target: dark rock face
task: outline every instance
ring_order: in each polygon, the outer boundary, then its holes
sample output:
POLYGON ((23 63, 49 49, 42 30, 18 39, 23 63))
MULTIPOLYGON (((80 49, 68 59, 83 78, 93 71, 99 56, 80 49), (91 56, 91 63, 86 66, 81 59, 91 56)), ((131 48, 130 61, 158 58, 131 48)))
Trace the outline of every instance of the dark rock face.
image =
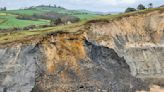
POLYGON ((38 57, 38 52, 36 52, 34 53, 30 51, 34 51, 35 47, 33 46, 22 46, 24 47, 19 46, 17 47, 2 49, 0 49, 0 92, 30 92, 33 87, 34 87, 35 83, 35 73, 36 69, 35 62, 38 61, 36 57, 38 57))
POLYGON ((96 66, 92 74, 94 74, 91 76, 95 76, 95 80, 102 82, 101 89, 104 89, 108 91, 109 92, 134 92, 138 90, 145 89, 147 89, 147 84, 143 81, 140 79, 134 77, 130 74, 130 70, 129 65, 128 65, 123 57, 119 57, 115 51, 114 50, 107 47, 99 46, 97 46, 91 43, 87 42, 86 41, 88 49, 89 55, 92 61, 96 66))

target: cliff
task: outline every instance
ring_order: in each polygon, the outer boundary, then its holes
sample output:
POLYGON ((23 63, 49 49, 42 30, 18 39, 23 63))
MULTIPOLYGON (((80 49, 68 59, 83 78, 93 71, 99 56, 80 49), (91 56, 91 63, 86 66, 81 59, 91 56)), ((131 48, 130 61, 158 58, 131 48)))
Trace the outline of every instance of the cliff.
POLYGON ((164 27, 164 13, 163 8, 159 10, 154 10, 149 12, 143 13, 136 13, 110 20, 108 18, 88 21, 85 25, 79 27, 73 32, 51 32, 43 36, 33 36, 29 37, 24 40, 1 44, 0 53, 0 92, 133 92, 145 90, 148 91, 152 85, 157 85, 163 87, 164 83, 163 79, 164 77, 164 60, 163 43, 164 37, 163 33, 164 27))
POLYGON ((90 36, 87 36, 89 40, 96 43, 96 44, 104 46, 115 49, 115 50, 119 55, 120 56, 124 56, 124 57, 129 66, 130 65, 132 75, 139 77, 155 77, 155 78, 159 77, 163 77, 164 70, 162 69, 164 68, 163 63, 163 46, 164 37, 163 39, 164 33, 163 35, 164 29, 164 14, 159 11, 155 11, 150 13, 142 15, 138 15, 127 17, 125 17, 119 20, 115 20, 109 23, 99 22, 101 23, 91 23, 90 29, 87 34, 90 36))

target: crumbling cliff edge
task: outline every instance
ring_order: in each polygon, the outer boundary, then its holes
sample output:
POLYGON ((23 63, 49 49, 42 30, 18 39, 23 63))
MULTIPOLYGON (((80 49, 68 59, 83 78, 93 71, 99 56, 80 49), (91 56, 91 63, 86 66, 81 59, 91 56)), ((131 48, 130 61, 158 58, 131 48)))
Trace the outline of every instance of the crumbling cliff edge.
POLYGON ((18 42, 7 47, 3 46, 0 50, 0 92, 134 92, 143 90, 147 90, 153 85, 158 85, 162 87, 164 86, 164 80, 163 82, 164 74, 164 34, 164 12, 158 11, 154 11, 149 13, 130 16, 128 16, 115 20, 107 21, 109 20, 102 20, 92 21, 88 22, 84 28, 77 32, 72 33, 62 32, 57 32, 48 34, 35 42, 36 41, 32 41, 31 44, 26 44, 18 42))

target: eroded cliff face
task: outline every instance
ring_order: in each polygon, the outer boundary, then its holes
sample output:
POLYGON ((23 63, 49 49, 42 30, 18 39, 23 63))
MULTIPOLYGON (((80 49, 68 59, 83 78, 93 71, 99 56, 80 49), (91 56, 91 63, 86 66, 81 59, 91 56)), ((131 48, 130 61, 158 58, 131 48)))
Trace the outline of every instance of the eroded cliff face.
POLYGON ((42 42, 37 44, 28 46, 19 44, 17 47, 7 48, 1 50, 2 54, 1 55, 1 68, 2 66, 1 75, 1 91, 4 92, 66 92, 64 91, 71 92, 93 92, 97 91, 100 92, 104 91, 117 92, 134 92, 137 90, 148 89, 148 84, 143 81, 143 80, 136 78, 130 74, 130 69, 128 65, 123 57, 119 57, 113 49, 102 46, 98 46, 86 40, 83 34, 71 34, 67 33, 67 34, 54 35, 50 35, 42 40, 42 42))
POLYGON ((89 40, 96 43, 96 44, 112 48, 120 55, 118 56, 123 56, 130 67, 131 73, 133 76, 142 77, 159 78, 163 78, 164 76, 164 59, 163 55, 164 45, 163 41, 164 35, 163 36, 164 30, 164 13, 157 11, 149 13, 148 14, 125 17, 119 20, 115 20, 111 22, 107 22, 91 23, 90 30, 87 34, 88 34, 88 40, 89 40))
POLYGON ((6 48, 0 49, 0 92, 30 92, 33 87, 34 87, 35 83, 35 77, 36 67, 35 63, 39 61, 37 57, 39 57, 39 52, 34 52, 37 51, 34 46, 23 46, 19 45, 14 47, 8 48, 6 48))
POLYGON ((15 45, 8 47, 4 47, 0 49, 0 92, 134 92, 144 90, 148 90, 153 85, 158 85, 162 87, 164 83, 163 79, 164 77, 163 39, 164 19, 164 13, 156 11, 155 12, 127 17, 117 20, 110 21, 90 22, 89 28, 85 28, 83 32, 69 33, 55 33, 49 34, 38 41, 31 44, 26 44, 16 43, 15 45))
POLYGON ((46 69, 42 71, 41 75, 37 77, 36 82, 37 80, 36 85, 34 89, 33 88, 33 92, 41 92, 39 91, 48 92, 66 92, 64 91, 73 92, 93 92, 97 91, 100 92, 104 91, 119 92, 125 92, 130 91, 132 92, 137 90, 148 89, 148 84, 145 83, 140 79, 134 77, 130 74, 130 70, 124 59, 124 58, 118 56, 116 52, 112 49, 106 47, 94 45, 93 43, 86 41, 82 34, 78 35, 63 34, 65 35, 56 36, 52 36, 43 43, 43 51, 46 55, 47 60, 46 60, 45 64, 47 68, 46 69))

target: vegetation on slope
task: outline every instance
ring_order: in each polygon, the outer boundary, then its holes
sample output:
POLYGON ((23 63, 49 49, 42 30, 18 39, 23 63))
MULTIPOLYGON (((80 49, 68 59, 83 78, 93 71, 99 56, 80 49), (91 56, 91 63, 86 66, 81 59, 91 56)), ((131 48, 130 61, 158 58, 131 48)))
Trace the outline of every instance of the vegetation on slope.
POLYGON ((80 22, 67 25, 63 25, 54 27, 51 27, 36 29, 28 31, 24 31, 8 32, 0 33, 0 44, 4 44, 11 43, 17 41, 24 43, 26 43, 31 39, 35 40, 36 39, 39 37, 42 37, 49 33, 62 31, 65 32, 76 32, 83 29, 85 25, 88 25, 88 23, 98 22, 105 21, 110 22, 108 21, 114 20, 118 20, 122 18, 123 17, 127 17, 136 15, 141 14, 150 13, 148 12, 156 11, 163 12, 164 10, 164 8, 156 8, 152 9, 148 9, 134 12, 121 14, 113 15, 102 16, 95 19, 96 18, 88 20, 84 20, 80 22))
POLYGON ((96 22, 101 21, 99 22, 104 21, 118 20, 124 17, 126 17, 138 15, 144 14, 155 11, 163 12, 164 11, 164 7, 159 7, 161 8, 152 8, 141 10, 136 11, 132 12, 118 14, 110 15, 103 16, 99 16, 94 19, 89 20, 86 22, 90 23, 88 22, 93 22, 98 21, 96 22))

